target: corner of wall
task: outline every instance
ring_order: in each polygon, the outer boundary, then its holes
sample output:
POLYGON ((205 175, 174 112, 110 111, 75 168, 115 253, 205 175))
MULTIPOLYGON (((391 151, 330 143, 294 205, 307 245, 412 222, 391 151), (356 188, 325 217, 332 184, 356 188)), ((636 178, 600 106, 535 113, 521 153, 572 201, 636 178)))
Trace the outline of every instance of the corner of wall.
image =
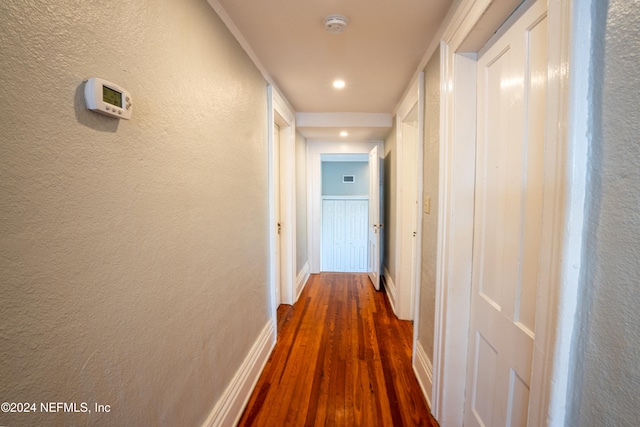
POLYGON ((395 283, 394 283, 390 273, 386 266, 383 266, 383 273, 385 293, 388 299, 394 313, 397 316, 396 308, 397 292, 395 283))
POLYGON ((433 378, 432 380, 433 372, 432 363, 425 351, 422 345, 419 341, 416 341, 416 349, 413 364, 413 369, 429 407, 430 409, 432 405, 432 399, 431 401, 433 378))
POLYGON ((296 290, 295 301, 297 301, 303 290, 310 276, 310 266, 308 260, 304 265, 300 272, 298 273, 296 281, 296 290))
POLYGON ((201 427, 212 427, 236 425, 240 419, 251 395, 276 343, 277 335, 274 318, 269 320, 229 385, 225 390, 204 423, 201 427))

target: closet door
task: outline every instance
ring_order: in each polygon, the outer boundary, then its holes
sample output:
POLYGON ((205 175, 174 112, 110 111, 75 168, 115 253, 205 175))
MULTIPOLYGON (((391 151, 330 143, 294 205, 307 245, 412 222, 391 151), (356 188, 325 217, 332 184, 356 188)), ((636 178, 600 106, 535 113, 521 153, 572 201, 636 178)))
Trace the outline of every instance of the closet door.
POLYGON ((367 237, 368 227, 368 200, 345 200, 346 226, 346 243, 345 241, 347 267, 349 272, 363 272, 367 271, 367 247, 368 241, 367 237))
POLYGON ((358 200, 324 199, 322 206, 322 238, 321 271, 346 272, 365 272, 367 265, 368 200, 358 200))

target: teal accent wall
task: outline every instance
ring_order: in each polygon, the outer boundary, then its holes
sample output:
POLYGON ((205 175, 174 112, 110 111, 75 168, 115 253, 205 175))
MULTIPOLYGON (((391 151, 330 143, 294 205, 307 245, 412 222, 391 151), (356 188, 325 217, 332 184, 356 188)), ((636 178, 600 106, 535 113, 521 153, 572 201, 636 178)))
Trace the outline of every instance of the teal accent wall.
POLYGON ((369 169, 368 162, 333 162, 322 162, 322 195, 345 196, 368 196, 369 192, 369 169), (342 183, 343 175, 355 175, 355 183, 342 183))

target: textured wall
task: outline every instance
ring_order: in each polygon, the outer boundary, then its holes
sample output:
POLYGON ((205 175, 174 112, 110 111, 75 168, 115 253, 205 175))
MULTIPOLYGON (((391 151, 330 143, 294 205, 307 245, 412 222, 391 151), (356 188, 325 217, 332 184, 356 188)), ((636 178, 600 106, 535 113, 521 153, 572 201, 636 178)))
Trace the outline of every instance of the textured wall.
POLYGON ((574 381, 569 397, 573 411, 566 425, 593 426, 636 426, 640 417, 640 242, 640 72, 638 66, 640 62, 640 10, 638 1, 610 0, 608 3, 595 1, 594 20, 592 70, 592 132, 590 184, 587 212, 587 231, 581 309, 578 316, 578 339, 574 348, 574 381))
POLYGON ((322 161, 322 195, 342 196, 349 195, 369 195, 369 171, 368 162, 342 162, 322 161), (355 179, 355 183, 342 183, 343 175, 354 175, 355 179))
POLYGON ((396 161, 397 153, 396 128, 394 119, 394 125, 384 143, 384 161, 383 165, 384 174, 383 179, 384 185, 383 226, 383 265, 388 271, 391 276, 391 280, 395 283, 396 263, 396 214, 397 194, 396 190, 397 180, 396 161))
POLYGON ((307 262, 308 258, 307 218, 307 170, 306 141, 303 136, 296 132, 295 150, 296 162, 296 256, 296 272, 299 273, 307 262))
POLYGON ((435 309, 438 220, 439 170, 439 153, 440 133, 439 129, 440 113, 440 52, 439 47, 430 58, 425 68, 425 103, 423 169, 423 200, 430 198, 430 214, 423 212, 422 231, 421 290, 420 291, 418 339, 429 358, 433 362, 433 349, 435 309))
POLYGON ((0 413, 0 424, 13 426, 56 425, 197 425, 204 421, 268 320, 267 255, 266 83, 205 0, 109 2, 6 0, 0 2, 0 98, 0 273, 0 393, 2 401, 37 402, 94 402, 111 405, 110 414, 27 414, 15 416, 0 413), (85 110, 82 94, 84 78, 99 76, 129 89, 135 106, 132 121, 119 121, 85 110))

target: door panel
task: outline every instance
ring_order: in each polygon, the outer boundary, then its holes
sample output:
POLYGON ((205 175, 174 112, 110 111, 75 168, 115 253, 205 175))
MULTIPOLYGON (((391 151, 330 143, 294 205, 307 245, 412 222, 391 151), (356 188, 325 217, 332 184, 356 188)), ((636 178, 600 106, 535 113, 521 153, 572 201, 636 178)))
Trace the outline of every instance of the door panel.
POLYGON ((324 199, 322 206, 322 242, 321 265, 322 271, 347 272, 365 272, 367 265, 366 251, 367 245, 367 221, 368 217, 367 200, 340 200, 324 199))
MULTIPOLYGON (((539 254, 538 250, 543 232, 541 212, 542 208, 544 177, 544 153, 543 144, 539 142, 544 140, 544 125, 546 78, 547 59, 545 53, 535 49, 530 49, 528 59, 530 66, 530 78, 528 84, 529 94, 527 108, 528 115, 531 125, 527 128, 529 144, 527 148, 526 163, 526 191, 524 203, 524 245, 523 262, 518 291, 518 303, 516 307, 515 320, 532 332, 534 327, 536 305, 537 271, 539 260, 539 254)), ((544 18, 529 29, 527 43, 531 46, 546 45, 547 22, 544 18)))
POLYGON ((540 0, 521 15, 503 35, 482 53, 478 60, 478 99, 476 178, 472 292, 465 426, 526 426, 534 339, 535 306, 538 278, 542 209, 544 134, 544 104, 546 85, 546 3, 540 0))
POLYGON ((357 201, 346 201, 346 205, 348 228, 347 240, 346 243, 349 251, 348 262, 349 260, 348 270, 362 272, 366 271, 367 265, 366 261, 367 239, 367 233, 368 213, 367 202, 363 200, 357 201))
POLYGON ((281 231, 281 199, 280 170, 280 127, 274 122, 273 149, 273 168, 274 190, 274 211, 276 223, 275 250, 275 289, 276 307, 282 302, 281 290, 282 273, 281 231))
POLYGON ((345 239, 346 233, 345 220, 346 222, 345 213, 345 205, 344 201, 340 201, 332 201, 334 205, 333 230, 333 244, 331 256, 333 260, 333 271, 345 271, 345 262, 344 258, 346 250, 345 239))
POLYGON ((324 200, 322 203, 322 228, 321 251, 321 271, 334 271, 333 254, 333 242, 334 230, 335 204, 333 200, 324 200))
POLYGON ((381 229, 382 225, 380 221, 380 161, 378 151, 378 147, 374 147, 369 154, 369 179, 368 234, 368 261, 367 272, 376 290, 380 290, 380 277, 381 259, 380 255, 381 245, 381 229))

